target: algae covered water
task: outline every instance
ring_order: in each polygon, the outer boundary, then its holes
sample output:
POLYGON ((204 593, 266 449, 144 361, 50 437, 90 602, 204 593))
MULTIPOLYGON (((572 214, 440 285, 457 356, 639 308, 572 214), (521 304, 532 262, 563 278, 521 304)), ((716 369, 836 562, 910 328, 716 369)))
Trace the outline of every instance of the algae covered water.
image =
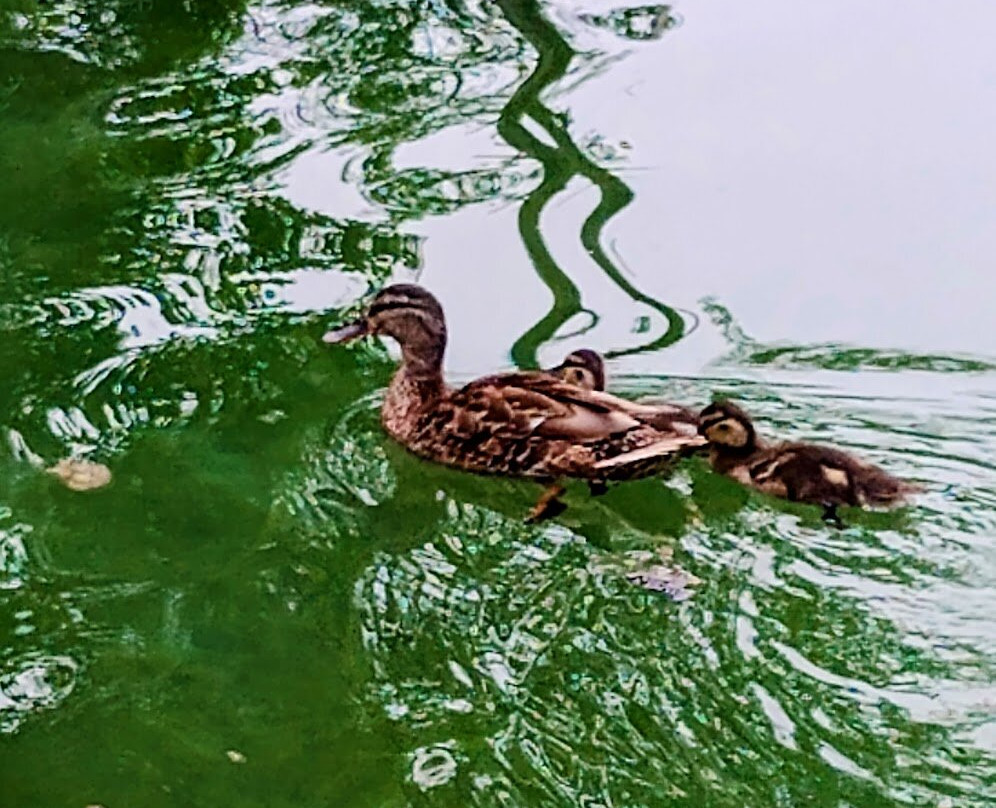
POLYGON ((990 47, 996 8, 977 0, 942 9, 927 3, 621 5, 601 2, 33 2, 9 0, 0 13, 0 805, 21 806, 758 806, 979 808, 996 804, 996 629, 996 333, 993 328, 996 188, 996 73, 990 47), (395 362, 384 345, 322 346, 319 336, 390 280, 416 280, 440 296, 449 320, 448 375, 458 381, 504 368, 552 364, 579 346, 607 354, 612 390, 700 405, 721 394, 741 400, 766 434, 841 444, 927 486, 914 507, 887 514, 849 514, 845 530, 827 529, 817 511, 750 494, 691 459, 669 477, 616 486, 599 499, 571 486, 564 515, 536 527, 521 520, 538 493, 531 483, 464 475, 415 460, 382 435, 376 409, 395 362), (72 492, 44 469, 75 456, 110 468, 110 485, 72 492))

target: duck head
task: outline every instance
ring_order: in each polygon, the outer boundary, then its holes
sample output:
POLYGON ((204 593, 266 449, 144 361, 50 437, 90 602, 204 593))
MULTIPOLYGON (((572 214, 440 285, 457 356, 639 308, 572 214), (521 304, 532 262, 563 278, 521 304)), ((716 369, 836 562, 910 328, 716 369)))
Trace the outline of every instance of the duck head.
POLYGON ((590 349, 580 349, 569 354, 560 365, 549 371, 572 385, 588 390, 603 391, 605 387, 605 380, 604 361, 600 354, 590 349))
POLYGON ((364 336, 381 335, 394 339, 400 346, 407 369, 416 375, 431 375, 440 373, 447 338, 445 320, 442 308, 438 301, 430 292, 415 284, 394 284, 383 289, 374 297, 364 315, 359 319, 327 333, 322 337, 325 343, 344 343, 364 336))
POLYGON ((721 401, 711 404, 700 412, 698 432, 707 439, 712 446, 721 451, 749 453, 755 449, 757 440, 755 430, 750 418, 744 410, 728 401, 721 401))

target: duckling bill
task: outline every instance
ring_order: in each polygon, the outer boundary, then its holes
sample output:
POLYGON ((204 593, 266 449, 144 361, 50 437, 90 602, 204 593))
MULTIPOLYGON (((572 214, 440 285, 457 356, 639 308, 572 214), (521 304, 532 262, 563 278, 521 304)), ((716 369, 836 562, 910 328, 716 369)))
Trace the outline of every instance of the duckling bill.
POLYGON ((585 390, 548 373, 515 373, 482 377, 458 389, 448 386, 441 369, 448 336, 440 302, 424 288, 413 284, 395 284, 376 294, 362 319, 325 334, 324 342, 338 343, 370 335, 388 336, 400 344, 402 360, 387 389, 381 412, 382 425, 391 437, 419 457, 469 471, 532 478, 549 486, 530 516, 537 520, 558 507, 559 479, 570 477, 601 483, 650 476, 667 467, 675 458, 705 443, 702 437, 654 428, 628 413, 629 402, 606 393, 585 390))
POLYGON ((882 469, 836 448, 804 443, 768 444, 759 439, 750 417, 739 407, 729 402, 719 402, 706 407, 699 415, 699 431, 709 442, 710 462, 714 470, 760 491, 792 501, 822 505, 826 521, 841 526, 837 508, 843 505, 892 507, 906 502, 910 495, 923 489, 918 485, 892 476, 882 469))

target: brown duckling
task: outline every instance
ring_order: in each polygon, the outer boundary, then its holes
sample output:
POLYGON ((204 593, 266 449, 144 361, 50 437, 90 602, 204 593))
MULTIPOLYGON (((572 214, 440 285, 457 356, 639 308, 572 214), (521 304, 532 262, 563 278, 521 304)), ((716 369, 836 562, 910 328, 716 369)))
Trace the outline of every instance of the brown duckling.
MULTIPOLYGON (((663 402, 650 404, 618 399, 624 402, 627 413, 644 423, 664 431, 673 431, 684 434, 690 434, 696 431, 699 417, 695 411, 681 405, 663 402)), ((606 377, 603 357, 596 351, 589 349, 579 349, 569 354, 560 365, 545 371, 584 389, 598 392, 605 390, 606 377)))
POLYGON ((590 349, 579 349, 568 354, 561 364, 545 371, 560 378, 569 383, 587 390, 604 391, 606 381, 604 359, 598 352, 590 349))
POLYGON ((714 470, 753 488, 792 501, 823 505, 825 519, 840 527, 841 522, 836 510, 838 506, 894 506, 904 503, 908 496, 923 489, 918 485, 892 476, 880 468, 835 448, 803 443, 767 444, 759 439, 749 416, 740 407, 728 402, 717 402, 706 407, 699 415, 699 431, 709 442, 710 462, 714 470))
POLYGON ((516 373, 486 376, 457 389, 447 386, 441 371, 447 335, 443 310, 433 294, 414 284, 395 284, 377 294, 361 319, 324 335, 324 342, 337 343, 367 335, 388 335, 400 344, 403 359, 387 390, 381 413, 382 425, 393 438, 419 457, 470 471, 531 478, 549 484, 530 516, 536 520, 563 506, 556 500, 563 490, 556 481, 569 476, 599 483, 649 476, 662 470, 676 457, 704 444, 704 438, 655 429, 628 414, 629 403, 605 393, 592 393, 546 373, 516 373))

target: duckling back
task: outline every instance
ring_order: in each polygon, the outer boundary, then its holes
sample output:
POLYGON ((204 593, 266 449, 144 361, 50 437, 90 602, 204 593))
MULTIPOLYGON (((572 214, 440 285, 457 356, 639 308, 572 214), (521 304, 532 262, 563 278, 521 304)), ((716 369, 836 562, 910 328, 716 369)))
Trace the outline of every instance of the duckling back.
POLYGON ((919 488, 849 454, 833 448, 809 444, 787 443, 760 449, 746 461, 745 481, 762 491, 796 501, 827 505, 870 506, 888 507, 899 504, 919 488))
POLYGON ((873 465, 855 461, 856 467, 852 473, 853 484, 860 504, 882 507, 894 506, 906 502, 911 496, 924 490, 922 485, 898 478, 873 465))

